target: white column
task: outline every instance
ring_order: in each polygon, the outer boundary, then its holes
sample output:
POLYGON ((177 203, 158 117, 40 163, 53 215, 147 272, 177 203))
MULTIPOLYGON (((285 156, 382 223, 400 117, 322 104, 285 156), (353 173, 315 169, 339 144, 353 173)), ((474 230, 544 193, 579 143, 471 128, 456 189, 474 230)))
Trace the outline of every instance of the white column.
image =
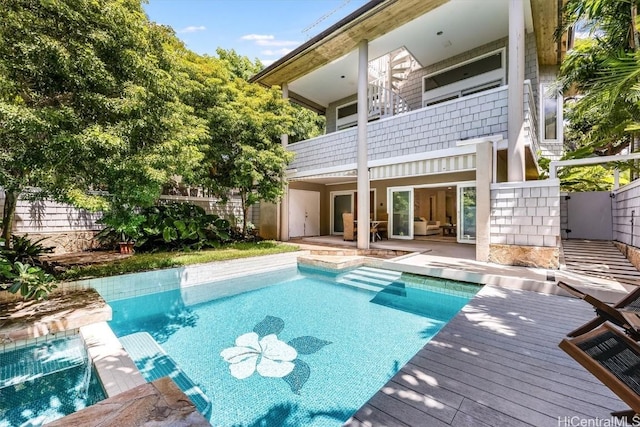
POLYGON ((357 200, 358 210, 357 219, 358 223, 357 234, 357 247, 360 249, 369 249, 369 190, 368 155, 367 133, 368 115, 368 40, 362 40, 359 44, 358 76, 357 97, 357 114, 358 118, 357 133, 357 200))
MULTIPOLYGON (((288 183, 284 189, 284 193, 281 200, 279 204, 280 211, 279 218, 279 230, 278 234, 281 241, 289 241, 289 226, 288 203, 288 199, 289 195, 288 192, 289 188, 288 183)), ((288 99, 289 96, 288 85, 287 83, 282 83, 282 93, 283 99, 288 99)), ((288 144, 288 134, 281 134, 281 142, 282 146, 286 148, 288 144)))
POLYGON ((525 33, 523 0, 509 0, 509 29, 508 52, 508 151, 507 155, 508 177, 509 182, 525 181, 524 125, 524 80, 525 58, 525 33))
MULTIPOLYGON (((490 224, 491 212, 490 189, 492 178, 492 173, 486 168, 477 168, 476 175, 476 261, 488 262, 490 255, 490 224)), ((476 161, 478 165, 491 164, 493 155, 492 142, 483 142, 476 145, 476 161)))

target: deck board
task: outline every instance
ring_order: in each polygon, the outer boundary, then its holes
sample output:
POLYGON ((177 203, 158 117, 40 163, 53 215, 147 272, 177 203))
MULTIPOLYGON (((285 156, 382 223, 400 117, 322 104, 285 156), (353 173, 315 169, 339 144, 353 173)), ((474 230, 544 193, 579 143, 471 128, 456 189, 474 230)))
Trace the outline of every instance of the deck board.
POLYGON ((640 285, 640 273, 611 241, 567 240, 562 240, 562 246, 565 268, 570 271, 587 276, 612 280, 622 283, 631 284, 636 286, 640 285))
POLYGON ((594 317, 591 306, 574 298, 485 286, 474 299, 395 375, 346 425, 353 426, 409 425, 414 426, 557 426, 559 417, 569 417, 610 419, 610 412, 626 409, 622 401, 557 346, 566 333, 594 317))

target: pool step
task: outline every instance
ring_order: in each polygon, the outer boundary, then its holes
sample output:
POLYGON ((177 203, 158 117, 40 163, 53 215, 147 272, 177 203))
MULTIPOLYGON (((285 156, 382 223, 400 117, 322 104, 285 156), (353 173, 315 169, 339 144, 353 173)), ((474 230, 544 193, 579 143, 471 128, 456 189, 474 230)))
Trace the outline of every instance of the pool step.
POLYGON ((198 386, 192 381, 169 355, 164 350, 148 332, 140 332, 128 335, 118 338, 123 346, 147 381, 151 382, 162 377, 169 376, 191 400, 201 414, 207 418, 211 415, 212 405, 210 400, 198 386))
POLYGON ((0 354, 0 389, 36 379, 48 375, 77 367, 86 363, 87 359, 86 352, 84 345, 80 337, 70 337, 50 341, 25 348, 11 351, 0 354))
POLYGON ((368 267, 360 267, 340 275, 336 280, 337 282, 346 285, 368 290, 377 292, 399 280, 401 276, 400 272, 386 270, 382 270, 368 267))

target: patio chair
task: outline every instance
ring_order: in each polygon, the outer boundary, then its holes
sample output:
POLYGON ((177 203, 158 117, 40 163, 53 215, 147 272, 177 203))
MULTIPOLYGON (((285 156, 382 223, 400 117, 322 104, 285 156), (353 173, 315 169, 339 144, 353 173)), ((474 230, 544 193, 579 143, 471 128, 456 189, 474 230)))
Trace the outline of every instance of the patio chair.
POLYGON ((354 221, 354 217, 352 213, 342 213, 343 225, 343 240, 348 241, 346 240, 353 241, 354 237, 357 231, 354 221))
POLYGON ((597 317, 567 334, 570 337, 575 337, 583 334, 599 326, 605 322, 609 321, 623 328, 630 337, 637 341, 640 341, 640 287, 631 292, 617 303, 611 306, 592 296, 581 291, 566 283, 559 281, 557 285, 569 293, 585 301, 594 307, 597 317))
POLYGON ((626 411, 612 412, 613 416, 630 419, 635 415, 640 413, 640 348, 639 344, 623 334, 611 324, 607 323, 573 339, 563 339, 558 346, 597 378, 632 409, 626 411))

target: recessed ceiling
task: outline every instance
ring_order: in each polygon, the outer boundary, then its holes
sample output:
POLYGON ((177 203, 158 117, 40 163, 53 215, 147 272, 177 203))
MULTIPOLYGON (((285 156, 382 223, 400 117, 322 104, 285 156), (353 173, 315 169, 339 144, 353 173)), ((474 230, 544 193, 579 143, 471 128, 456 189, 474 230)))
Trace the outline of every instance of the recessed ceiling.
MULTIPOLYGON (((485 44, 508 36, 508 0, 451 0, 451 1, 412 21, 369 42, 369 60, 374 59, 401 47, 405 47, 423 67, 436 63, 445 59, 476 48, 485 44)), ((290 90, 326 108, 329 103, 356 93, 358 53, 356 50, 288 84, 290 90)), ((532 31, 530 6, 527 0, 525 11, 527 31, 532 31)))

